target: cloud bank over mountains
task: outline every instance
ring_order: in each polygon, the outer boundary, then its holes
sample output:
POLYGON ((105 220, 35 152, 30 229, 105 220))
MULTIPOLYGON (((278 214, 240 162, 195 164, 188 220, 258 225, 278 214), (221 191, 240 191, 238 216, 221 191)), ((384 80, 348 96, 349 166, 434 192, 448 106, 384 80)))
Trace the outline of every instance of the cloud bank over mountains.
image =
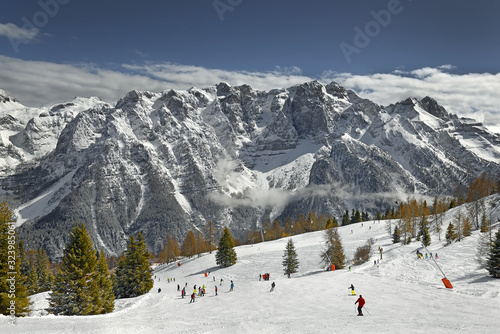
POLYGON ((223 81, 233 85, 248 84, 257 89, 267 90, 279 87, 286 87, 308 81, 315 80, 325 83, 335 81, 358 94, 379 104, 384 105, 411 97, 431 96, 449 111, 462 117, 470 117, 482 122, 491 130, 500 134, 500 95, 496 94, 500 89, 500 74, 480 73, 454 74, 454 66, 448 64, 437 67, 427 67, 413 70, 397 69, 390 73, 378 73, 363 75, 325 71, 318 77, 312 77, 302 74, 301 68, 295 67, 284 68, 279 66, 269 72, 233 71, 170 63, 163 63, 123 64, 110 68, 103 68, 87 63, 76 63, 61 64, 50 62, 24 60, 0 55, 0 82, 1 88, 27 106, 41 106, 68 100, 76 96, 97 96, 105 101, 113 103, 130 91, 135 89, 140 90, 161 91, 169 89, 187 89, 191 87, 207 87, 223 81))

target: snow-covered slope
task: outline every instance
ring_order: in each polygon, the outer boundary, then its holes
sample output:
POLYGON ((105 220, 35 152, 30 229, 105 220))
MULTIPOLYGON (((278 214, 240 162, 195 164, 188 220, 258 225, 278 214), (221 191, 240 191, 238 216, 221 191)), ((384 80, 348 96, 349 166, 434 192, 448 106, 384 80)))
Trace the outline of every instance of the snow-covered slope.
POLYGON ((500 167, 500 138, 480 125, 449 114, 431 98, 417 99, 413 98, 385 107, 362 98, 335 83, 324 85, 317 82, 308 82, 296 86, 268 91, 258 91, 247 85, 233 87, 225 83, 203 89, 173 90, 155 93, 132 91, 112 106, 94 98, 80 99, 43 109, 16 109, 4 114, 0 150, 0 195, 16 209, 20 233, 29 248, 44 247, 52 258, 60 257, 75 221, 85 222, 95 242, 111 253, 121 253, 129 235, 142 230, 151 250, 159 251, 168 232, 182 241, 188 230, 202 230, 210 219, 219 227, 229 226, 235 236, 244 239, 247 232, 275 219, 281 221, 311 212, 339 217, 347 210, 363 208, 372 214, 390 208, 396 200, 415 194, 428 195, 449 194, 461 183, 466 185, 484 171, 496 175, 500 167))
MULTIPOLYGON (((135 298, 116 300, 116 310, 111 314, 96 316, 48 316, 43 309, 47 306, 46 293, 34 296, 35 308, 31 316, 17 320, 17 325, 7 325, 7 317, 0 315, 0 333, 143 333, 147 334, 162 333, 428 333, 463 333, 488 334, 497 333, 500 325, 500 280, 491 278, 474 260, 479 236, 478 232, 460 242, 447 246, 433 233, 429 251, 439 256, 435 263, 430 259, 417 259, 415 250, 427 253, 415 242, 408 245, 393 244, 386 231, 387 221, 371 221, 340 227, 339 231, 347 258, 352 258, 355 250, 370 238, 374 240, 375 253, 368 263, 348 269, 325 272, 320 263, 320 253, 323 248, 323 232, 308 233, 291 237, 296 247, 299 261, 299 271, 288 280, 283 274, 282 258, 288 238, 235 248, 239 260, 233 267, 220 268, 215 265, 215 254, 204 254, 199 258, 180 260, 181 266, 176 263, 155 267, 155 286, 148 294, 135 298), (189 295, 194 285, 205 285, 208 294, 190 305, 189 298, 181 299, 176 285, 187 286, 186 290, 189 295), (348 288, 352 283, 358 295, 362 294, 366 301, 363 318, 356 316, 355 297, 350 295, 348 288), (438 265, 453 285, 453 289, 446 289, 441 281, 443 277, 438 265), (259 274, 270 273, 270 281, 259 281, 259 274), (383 247, 383 260, 379 260, 377 246, 383 247), (228 292, 231 279, 235 284, 234 292, 228 292), (273 280, 276 284, 275 291, 269 292, 273 280), (378 266, 373 264, 374 259, 380 261, 378 266), (215 297, 215 285, 220 289, 215 297), (175 283, 166 281, 175 278, 175 283)), ((455 212, 445 214, 443 226, 447 226, 455 212)), ((500 216, 498 210, 493 209, 492 216, 496 221, 500 216)), ((498 203, 498 195, 487 200, 498 203)), ((495 230, 500 227, 496 222, 495 230)))

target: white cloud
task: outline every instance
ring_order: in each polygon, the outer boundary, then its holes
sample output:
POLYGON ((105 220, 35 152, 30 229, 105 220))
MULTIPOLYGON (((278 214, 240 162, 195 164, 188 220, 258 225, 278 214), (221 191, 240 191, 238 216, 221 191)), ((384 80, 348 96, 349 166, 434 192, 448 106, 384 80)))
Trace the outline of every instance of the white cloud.
POLYGON ((0 23, 0 36, 4 36, 12 40, 20 41, 25 43, 36 39, 38 34, 38 29, 23 29, 12 23, 5 23, 7 24, 0 23))
MULTIPOLYGON (((48 62, 21 60, 0 55, 0 87, 25 104, 31 106, 39 106, 66 101, 75 96, 97 96, 108 102, 115 102, 129 91, 135 89, 140 90, 161 91, 172 88, 185 89, 192 87, 206 87, 225 81, 233 85, 248 84, 257 89, 264 90, 286 87, 315 79, 301 74, 300 67, 277 67, 271 72, 231 71, 219 69, 210 69, 198 66, 167 63, 147 63, 139 65, 123 64, 121 71, 103 69, 91 64, 59 64, 48 62)), ((368 75, 356 75, 349 73, 325 72, 318 79, 325 83, 334 81, 379 104, 386 105, 400 101, 410 97, 433 97, 450 112, 463 117, 470 117, 481 121, 492 130, 500 132, 500 74, 474 73, 460 75, 449 73, 455 68, 451 65, 444 65, 437 68, 426 68, 411 70, 398 69, 391 73, 379 73, 368 75)))
POLYGON ((349 73, 336 73, 328 72, 323 74, 323 81, 335 81, 344 86, 357 92, 361 97, 369 99, 381 105, 386 105, 400 101, 410 97, 421 98, 427 96, 434 98, 437 102, 445 107, 447 111, 463 117, 470 117, 482 122, 495 132, 500 133, 500 84, 500 73, 495 74, 487 73, 472 73, 460 75, 449 73, 442 71, 454 69, 451 65, 446 65, 439 68, 425 68, 409 71, 398 70, 387 74, 357 75, 349 73))

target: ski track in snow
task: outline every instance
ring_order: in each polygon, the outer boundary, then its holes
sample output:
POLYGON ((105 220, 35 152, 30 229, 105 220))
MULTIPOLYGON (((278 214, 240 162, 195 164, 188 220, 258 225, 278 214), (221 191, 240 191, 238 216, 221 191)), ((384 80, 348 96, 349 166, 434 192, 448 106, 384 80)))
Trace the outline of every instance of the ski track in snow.
MULTIPOLYGON (((352 267, 351 273, 347 269, 326 272, 319 263, 324 240, 322 231, 292 236, 299 258, 299 271, 288 280, 284 274, 281 262, 287 238, 269 242, 235 247, 238 258, 237 264, 228 268, 218 268, 215 263, 215 252, 196 258, 181 260, 181 267, 174 263, 155 267, 156 280, 153 288, 148 294, 134 298, 116 300, 114 313, 97 316, 60 316, 48 315, 43 311, 48 293, 42 293, 32 297, 36 308, 29 317, 17 319, 16 325, 9 325, 7 317, 0 315, 0 333, 227 333, 467 333, 497 333, 500 322, 498 311, 500 307, 500 280, 492 278, 474 262, 478 233, 445 247, 434 234, 428 251, 439 254, 436 261, 453 285, 454 289, 446 289, 441 281, 442 274, 431 259, 417 259, 415 252, 419 245, 416 241, 408 245, 393 244, 386 230, 386 221, 371 221, 338 228, 347 258, 352 258, 355 249, 372 237, 375 241, 373 255, 368 263, 352 267), (190 304, 188 297, 181 299, 176 285, 183 286, 187 283, 187 295, 192 292, 193 285, 206 285, 207 295, 190 304), (365 317, 356 317, 355 297, 351 296, 348 288, 351 283, 366 300, 365 317), (377 267, 372 261, 379 259, 378 246, 384 247, 383 259, 377 267), (259 274, 271 273, 271 281, 259 281, 259 274), (230 280, 234 280, 236 290, 229 292, 230 280), (269 292, 272 281, 277 283, 275 292, 269 292), (213 295, 216 283, 219 289, 218 296, 213 295), (167 278, 176 278, 175 282, 167 283, 167 278), (225 282, 219 286, 221 277, 225 282), (160 286, 163 292, 156 292, 160 286)), ((453 214, 449 214, 445 220, 445 226, 453 214)))

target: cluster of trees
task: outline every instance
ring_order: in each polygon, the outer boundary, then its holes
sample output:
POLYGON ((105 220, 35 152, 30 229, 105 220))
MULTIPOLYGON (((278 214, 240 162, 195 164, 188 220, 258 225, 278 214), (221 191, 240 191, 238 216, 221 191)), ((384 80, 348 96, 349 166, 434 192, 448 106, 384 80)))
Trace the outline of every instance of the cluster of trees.
POLYGON ((77 223, 70 236, 70 240, 64 251, 64 255, 60 264, 61 270, 57 273, 50 297, 48 311, 55 314, 70 315, 91 315, 111 312, 114 308, 114 298, 111 279, 108 276, 108 271, 106 259, 103 255, 99 255, 95 249, 88 233, 83 224, 80 227, 77 223))
POLYGON ((55 314, 70 315, 87 315, 102 314, 110 312, 114 309, 114 302, 115 298, 135 297, 144 294, 153 287, 152 271, 149 263, 150 254, 147 252, 145 240, 140 232, 136 239, 131 235, 126 251, 119 259, 116 271, 110 276, 105 255, 96 251, 89 235, 83 224, 81 226, 77 224, 70 235, 70 241, 66 246, 60 266, 60 271, 57 273, 50 297, 48 311, 55 314))
POLYGON ((21 259, 21 274, 27 278, 25 284, 30 295, 51 290, 54 283, 55 275, 58 270, 59 266, 53 266, 48 257, 44 249, 39 248, 36 250, 31 249, 25 252, 24 248, 23 241, 19 239, 19 255, 21 259))
POLYGON ((399 220, 392 232, 391 230, 392 224, 388 223, 388 230, 393 238, 393 242, 398 242, 409 243, 415 238, 426 246, 431 243, 430 232, 435 232, 441 241, 441 236, 444 214, 449 210, 459 205, 466 204, 464 209, 459 209, 454 215, 453 220, 448 226, 446 230, 445 237, 448 243, 450 243, 456 240, 460 241, 465 237, 469 236, 473 230, 481 230, 481 232, 490 232, 490 243, 491 241, 491 220, 486 215, 486 206, 485 197, 494 194, 498 190, 498 185, 493 178, 483 173, 467 187, 461 185, 456 189, 454 197, 449 199, 435 197, 433 201, 432 206, 428 206, 425 200, 417 200, 413 198, 408 198, 406 202, 399 203, 397 209, 391 211, 390 218, 399 220))
POLYGON ((339 226, 343 226, 369 220, 369 215, 364 210, 360 212, 359 210, 352 209, 351 215, 347 209, 343 216, 340 225, 336 217, 326 216, 321 214, 317 216, 314 212, 310 212, 307 217, 303 214, 299 214, 296 220, 293 220, 290 216, 286 219, 283 226, 276 218, 273 223, 267 222, 265 223, 262 229, 250 232, 247 239, 247 243, 257 243, 263 241, 269 241, 291 236, 311 232, 324 230, 339 226))
POLYGON ((90 315, 107 313, 113 311, 115 298, 134 297, 148 292, 153 286, 152 272, 149 261, 150 255, 147 250, 145 241, 141 233, 136 237, 130 237, 127 249, 122 256, 118 258, 116 272, 110 275, 106 256, 96 250, 84 225, 76 224, 70 236, 70 240, 65 248, 63 257, 59 265, 52 266, 45 251, 41 249, 24 251, 22 241, 17 238, 15 228, 15 221, 6 203, 2 203, 0 207, 0 313, 6 315, 14 317, 26 315, 31 310, 28 295, 51 290, 48 311, 55 314, 70 315, 90 315))
POLYGON ((203 253, 207 252, 212 253, 212 251, 217 249, 215 242, 216 242, 217 232, 215 225, 212 221, 209 221, 206 226, 203 232, 199 230, 194 232, 189 230, 180 247, 178 241, 167 233, 167 235, 162 248, 160 252, 157 256, 157 261, 161 263, 168 263, 176 261, 181 256, 190 258, 196 255, 199 256, 203 253))
POLYGON ((19 244, 17 241, 15 229, 15 221, 6 203, 0 204, 0 313, 10 317, 9 322, 13 323, 13 318, 26 315, 29 312, 30 304, 28 297, 28 290, 25 284, 26 280, 26 276, 20 273, 22 264, 20 254, 19 244))

